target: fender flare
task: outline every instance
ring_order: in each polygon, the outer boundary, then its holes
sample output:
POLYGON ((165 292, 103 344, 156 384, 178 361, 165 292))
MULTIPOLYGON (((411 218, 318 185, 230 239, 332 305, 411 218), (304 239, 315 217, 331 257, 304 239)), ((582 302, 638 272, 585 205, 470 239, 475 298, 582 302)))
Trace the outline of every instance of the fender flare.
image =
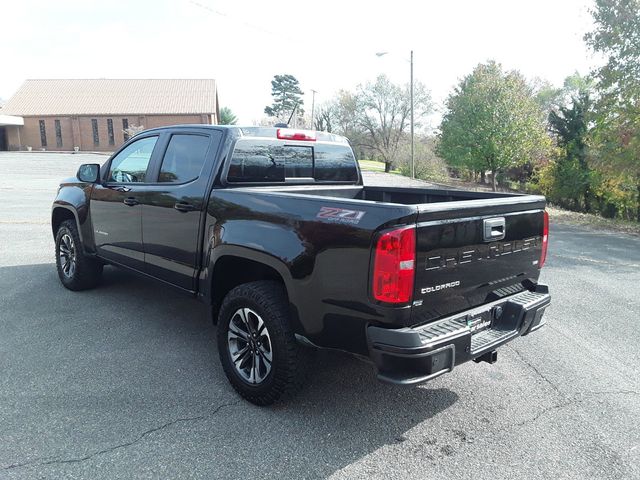
POLYGON ((269 253, 251 248, 246 246, 234 244, 223 244, 209 249, 206 256, 207 259, 205 275, 200 277, 201 284, 203 287, 200 294, 205 298, 207 303, 211 304, 214 295, 212 286, 214 281, 213 275, 217 264, 220 259, 231 256, 249 260, 266 266, 274 270, 282 279, 287 293, 294 328, 297 334, 305 330, 301 323, 297 305, 296 290, 293 285, 294 280, 285 261, 269 253))

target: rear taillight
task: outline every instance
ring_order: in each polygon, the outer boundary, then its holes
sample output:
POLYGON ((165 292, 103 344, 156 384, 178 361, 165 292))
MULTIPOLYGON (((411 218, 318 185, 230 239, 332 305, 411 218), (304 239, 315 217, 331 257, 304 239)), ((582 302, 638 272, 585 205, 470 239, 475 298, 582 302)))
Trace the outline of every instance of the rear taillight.
POLYGON ((415 268, 416 232, 415 227, 406 227, 383 233, 378 239, 376 245, 373 269, 372 290, 374 299, 386 303, 407 303, 412 299, 415 268))
POLYGON ((543 232, 542 241, 542 249, 538 267, 542 268, 546 260, 548 244, 549 226, 549 217, 547 211, 545 211, 544 214, 543 232))
POLYGON ((310 141, 316 141, 316 131, 304 130, 286 129, 282 128, 277 130, 277 138, 287 140, 310 141))

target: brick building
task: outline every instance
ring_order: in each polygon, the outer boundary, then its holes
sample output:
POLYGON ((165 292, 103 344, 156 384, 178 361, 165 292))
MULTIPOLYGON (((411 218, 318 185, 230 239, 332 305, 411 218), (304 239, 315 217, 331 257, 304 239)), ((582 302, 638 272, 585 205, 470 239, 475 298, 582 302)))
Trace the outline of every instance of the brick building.
POLYGON ((77 79, 73 80, 27 80, 0 110, 0 150, 26 150, 29 146, 34 150, 70 151, 76 148, 82 151, 113 151, 129 137, 125 131, 142 125, 145 129, 174 124, 217 124, 219 112, 215 80, 208 79, 77 79))

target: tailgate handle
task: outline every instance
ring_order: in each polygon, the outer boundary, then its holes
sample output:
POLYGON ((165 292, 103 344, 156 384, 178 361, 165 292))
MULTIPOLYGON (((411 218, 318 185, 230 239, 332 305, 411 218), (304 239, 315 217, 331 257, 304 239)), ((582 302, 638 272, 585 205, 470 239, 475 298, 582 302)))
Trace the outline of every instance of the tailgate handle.
POLYGON ((483 224, 484 238, 485 241, 495 241, 500 240, 504 238, 506 233, 505 222, 505 217, 499 217, 497 218, 485 219, 483 224))

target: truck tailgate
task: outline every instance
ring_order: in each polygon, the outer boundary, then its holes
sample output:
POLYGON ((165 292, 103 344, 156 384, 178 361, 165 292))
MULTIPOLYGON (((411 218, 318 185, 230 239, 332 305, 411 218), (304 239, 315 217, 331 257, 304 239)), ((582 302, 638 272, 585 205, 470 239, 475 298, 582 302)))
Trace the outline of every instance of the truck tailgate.
POLYGON ((434 213, 433 206, 425 205, 425 209, 420 211, 417 222, 416 249, 416 268, 412 317, 415 324, 426 323, 444 316, 466 310, 531 288, 537 283, 542 245, 542 237, 544 221, 544 200, 540 197, 526 196, 517 204, 509 201, 480 205, 475 202, 451 202, 458 205, 447 214, 441 210, 434 213))

